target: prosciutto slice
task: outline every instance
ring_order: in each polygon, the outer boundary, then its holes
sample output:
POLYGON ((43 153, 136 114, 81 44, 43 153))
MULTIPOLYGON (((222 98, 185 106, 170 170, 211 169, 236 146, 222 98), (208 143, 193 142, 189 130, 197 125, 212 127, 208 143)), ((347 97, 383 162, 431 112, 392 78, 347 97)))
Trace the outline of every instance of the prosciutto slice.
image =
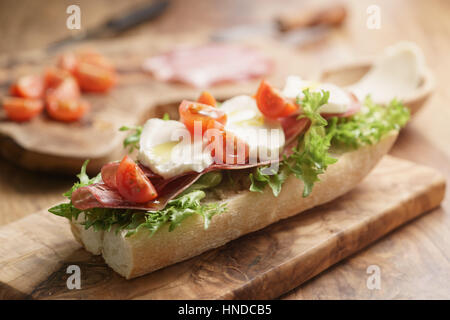
POLYGON ((270 73, 273 68, 273 62, 259 51, 254 48, 232 44, 207 44, 195 47, 180 47, 169 52, 146 59, 142 66, 143 69, 153 74, 158 80, 170 82, 178 82, 201 88, 206 88, 219 83, 241 81, 264 76, 270 73))
POLYGON ((158 191, 159 195, 157 199, 146 203, 135 203, 128 201, 122 197, 116 189, 108 186, 103 182, 79 188, 72 195, 72 203, 77 209, 84 210, 95 208, 106 208, 129 209, 156 211, 163 209, 169 201, 177 196, 195 182, 203 173, 190 173, 164 182, 164 186, 160 185, 158 191))

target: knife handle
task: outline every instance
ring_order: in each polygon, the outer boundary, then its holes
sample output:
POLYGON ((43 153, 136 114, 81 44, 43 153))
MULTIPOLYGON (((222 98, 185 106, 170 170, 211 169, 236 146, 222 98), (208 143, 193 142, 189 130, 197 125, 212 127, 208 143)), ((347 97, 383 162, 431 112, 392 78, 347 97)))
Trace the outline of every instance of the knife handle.
POLYGON ((119 33, 124 31, 137 25, 142 23, 153 19, 160 15, 166 8, 169 4, 169 0, 163 0, 161 1, 153 2, 149 5, 147 5, 132 12, 123 16, 117 18, 113 18, 106 22, 106 26, 108 30, 114 32, 119 33))
POLYGON ((314 9, 310 8, 296 14, 291 13, 286 15, 280 16, 277 20, 278 27, 281 32, 286 32, 291 30, 320 25, 333 26, 337 26, 341 24, 345 19, 347 15, 347 11, 345 6, 341 4, 320 8, 314 9))

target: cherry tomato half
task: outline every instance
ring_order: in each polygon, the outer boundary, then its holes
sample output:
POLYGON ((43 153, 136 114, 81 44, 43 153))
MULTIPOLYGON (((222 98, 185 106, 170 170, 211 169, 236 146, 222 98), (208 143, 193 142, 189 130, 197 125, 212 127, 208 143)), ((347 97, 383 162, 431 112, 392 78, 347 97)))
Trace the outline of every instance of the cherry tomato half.
POLYGON ((83 62, 91 64, 105 69, 109 71, 114 71, 115 69, 111 61, 104 56, 97 52, 93 50, 86 49, 78 52, 77 52, 76 56, 79 62, 83 62))
POLYGON ((194 122, 201 122, 202 134, 207 130, 208 123, 213 120, 222 124, 226 124, 227 117, 225 113, 221 110, 212 106, 190 101, 183 100, 179 107, 180 121, 184 123, 187 129, 192 133, 194 133, 194 122))
POLYGON ((59 68, 67 71, 71 73, 75 71, 78 61, 78 59, 74 52, 66 52, 61 55, 58 60, 57 65, 59 68))
POLYGON ((197 100, 197 102, 202 104, 209 105, 215 107, 217 104, 217 102, 213 95, 207 91, 203 91, 197 100))
POLYGON ((249 156, 249 145, 237 137, 232 133, 225 130, 223 124, 216 121, 209 121, 207 128, 206 136, 211 145, 211 154, 216 163, 222 163, 231 165, 238 164, 243 164, 247 163, 249 156))
POLYGON ((69 52, 64 53, 59 57, 57 65, 60 68, 70 72, 74 74, 77 68, 79 63, 88 63, 108 70, 109 71, 114 71, 114 67, 112 63, 105 57, 96 51, 85 49, 75 53, 69 52))
POLYGON ((42 76, 36 75, 29 75, 21 77, 12 85, 10 89, 10 93, 15 96, 20 97, 33 99, 42 98, 44 94, 45 90, 45 82, 42 76))
MULTIPOLYGON (((76 80, 72 77, 68 77, 62 79, 58 84, 51 88, 47 89, 46 100, 53 100, 72 99, 76 100, 80 98, 81 94, 80 89, 76 80)), ((57 84, 56 80, 54 83, 57 84)))
POLYGON ((18 122, 28 121, 38 115, 43 109, 44 105, 42 100, 37 99, 33 99, 12 97, 6 97, 3 101, 3 107, 9 119, 18 122))
POLYGON ((127 154, 121 161, 117 170, 116 181, 117 188, 120 194, 126 199, 132 202, 139 203, 144 203, 155 199, 158 195, 155 188, 139 167, 137 165, 127 154))
POLYGON ((47 100, 46 107, 47 112, 51 118, 60 121, 66 122, 70 122, 77 121, 83 117, 85 113, 89 110, 89 104, 85 101, 78 99, 65 99, 55 100, 49 99, 51 100, 47 100))
POLYGON ((79 62, 75 70, 74 74, 82 90, 92 92, 106 92, 112 88, 116 83, 116 73, 106 68, 95 65, 91 63, 83 62, 79 62))
POLYGON ((294 113, 298 110, 298 106, 283 97, 279 91, 263 80, 260 85, 255 96, 258 108, 266 117, 273 118, 285 117, 290 115, 294 113))
POLYGON ((66 70, 58 68, 52 67, 46 69, 44 75, 45 84, 47 88, 54 88, 61 84, 64 80, 68 78, 72 78, 72 77, 71 73, 66 70))

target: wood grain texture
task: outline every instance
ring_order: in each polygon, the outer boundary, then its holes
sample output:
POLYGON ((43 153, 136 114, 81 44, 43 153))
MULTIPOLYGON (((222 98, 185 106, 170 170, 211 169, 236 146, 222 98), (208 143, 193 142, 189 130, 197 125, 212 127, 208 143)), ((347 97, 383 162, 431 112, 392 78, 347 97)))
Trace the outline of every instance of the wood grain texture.
POLYGON ((434 170, 392 157, 386 157, 366 179, 355 189, 339 199, 294 217, 281 221, 262 230, 245 236, 217 249, 142 277, 127 281, 108 268, 101 259, 86 253, 72 237, 67 222, 46 212, 41 212, 0 228, 0 240, 2 244, 0 251, 0 297, 6 298, 61 299, 225 299, 268 299, 277 297, 311 278, 332 265, 363 248, 406 222, 439 205, 444 196, 445 182, 442 176, 434 170), (66 268, 72 264, 80 266, 82 277, 82 290, 68 290, 66 286, 66 268))
MULTIPOLYGON (((302 77, 312 77, 322 70, 341 64, 352 63, 355 59, 378 54, 387 46, 403 40, 414 41, 423 49, 428 64, 436 79, 436 91, 402 132, 390 154, 438 169, 450 182, 450 109, 447 104, 450 99, 450 66, 448 62, 450 23, 448 16, 450 5, 448 0, 376 0, 343 0, 349 10, 347 19, 342 28, 333 31, 323 39, 298 50, 302 67, 302 77), (381 10, 381 29, 371 30, 366 27, 368 5, 377 4, 381 10)), ((443 280, 448 279, 448 263, 450 255, 450 192, 448 187, 441 206, 425 216, 402 227, 358 254, 347 258, 283 297, 287 299, 430 298, 450 298, 449 285, 443 280), (382 268, 382 291, 369 291, 365 286, 366 275, 365 268, 373 263, 382 268)), ((264 22, 281 13, 303 8, 305 1, 291 0, 272 1, 268 0, 198 0, 194 1, 172 0, 170 9, 155 21, 143 25, 116 38, 127 46, 130 35, 141 35, 148 40, 148 34, 156 32, 171 39, 182 33, 207 33, 216 29, 242 24, 264 22)), ((26 49, 39 48, 70 33, 64 26, 65 10, 70 1, 50 0, 44 5, 31 0, 16 1, 6 0, 0 2, 0 29, 2 33, 0 52, 16 55, 26 49)), ((62 200, 61 193, 69 188, 75 178, 27 171, 0 158, 0 225, 10 223, 62 200)), ((82 10, 86 27, 94 24, 125 9, 140 4, 142 0, 130 0, 126 2, 114 0, 78 0, 82 10)))

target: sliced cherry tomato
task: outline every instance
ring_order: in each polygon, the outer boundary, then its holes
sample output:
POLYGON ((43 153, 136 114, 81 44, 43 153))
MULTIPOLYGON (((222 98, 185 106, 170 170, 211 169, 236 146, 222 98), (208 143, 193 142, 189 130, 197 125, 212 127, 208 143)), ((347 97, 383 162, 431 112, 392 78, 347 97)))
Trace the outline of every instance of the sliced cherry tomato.
POLYGON ((221 110, 217 108, 207 105, 196 102, 189 101, 183 100, 179 107, 180 121, 184 123, 187 129, 192 133, 194 133, 194 126, 195 122, 200 122, 202 129, 202 135, 207 129, 208 123, 212 120, 216 121, 222 124, 226 124, 227 117, 225 113, 221 110))
POLYGON ((203 91, 197 100, 197 102, 215 107, 217 104, 217 102, 213 95, 207 91, 203 91))
POLYGON ((73 73, 75 70, 78 63, 78 59, 76 55, 72 52, 68 52, 61 55, 58 60, 57 65, 59 68, 67 71, 71 73, 73 73))
POLYGON ((139 203, 144 203, 155 199, 158 195, 155 188, 139 167, 137 165, 127 154, 122 160, 117 170, 116 181, 117 188, 120 194, 126 199, 132 202, 139 203))
POLYGON ((299 109, 299 108, 296 104, 291 102, 287 102, 284 109, 280 115, 277 117, 280 118, 287 117, 292 115, 296 113, 299 109))
POLYGON ((77 53, 77 58, 80 63, 82 62, 91 64, 105 69, 110 71, 114 71, 115 69, 111 61, 104 56, 97 52, 92 50, 82 50, 77 53))
POLYGON ((46 110, 50 117, 56 120, 66 122, 70 122, 77 121, 83 117, 85 113, 89 110, 89 104, 85 101, 78 99, 67 99, 53 100, 49 99, 46 104, 46 110))
POLYGON ((233 133, 226 131, 222 123, 213 120, 208 123, 206 135, 207 138, 211 144, 211 154, 216 163, 233 164, 244 164, 248 161, 249 155, 249 148, 248 144, 234 135, 233 133))
POLYGON ((255 96, 259 110, 267 117, 272 118, 286 117, 294 113, 298 110, 298 106, 283 97, 279 91, 263 80, 261 83, 255 96))
POLYGON ((58 86, 60 84, 66 79, 72 77, 71 73, 66 70, 58 68, 51 67, 46 69, 44 74, 44 78, 45 82, 47 88, 54 88, 58 86))
POLYGON ((9 119, 19 122, 27 121, 38 115, 43 110, 44 104, 42 100, 34 99, 23 98, 11 97, 6 97, 3 101, 3 106, 9 119))
POLYGON ((116 82, 116 76, 115 72, 91 63, 84 62, 80 62, 75 70, 74 74, 82 90, 92 92, 106 92, 114 86, 116 82))
POLYGON ((105 57, 97 52, 92 50, 86 50, 86 49, 75 53, 69 52, 62 54, 59 58, 57 63, 58 67, 74 74, 77 68, 79 63, 86 63, 100 67, 109 71, 114 71, 114 67, 112 63, 105 57))
POLYGON ((19 78, 16 83, 11 86, 10 91, 12 95, 20 97, 33 99, 42 98, 44 94, 45 90, 45 82, 42 76, 36 75, 30 75, 24 76, 19 78))
POLYGON ((77 82, 74 78, 70 76, 71 77, 64 78, 58 83, 55 79, 55 83, 54 81, 55 86, 48 89, 46 96, 47 101, 50 100, 60 100, 65 99, 76 100, 80 98, 81 94, 80 89, 77 82))

